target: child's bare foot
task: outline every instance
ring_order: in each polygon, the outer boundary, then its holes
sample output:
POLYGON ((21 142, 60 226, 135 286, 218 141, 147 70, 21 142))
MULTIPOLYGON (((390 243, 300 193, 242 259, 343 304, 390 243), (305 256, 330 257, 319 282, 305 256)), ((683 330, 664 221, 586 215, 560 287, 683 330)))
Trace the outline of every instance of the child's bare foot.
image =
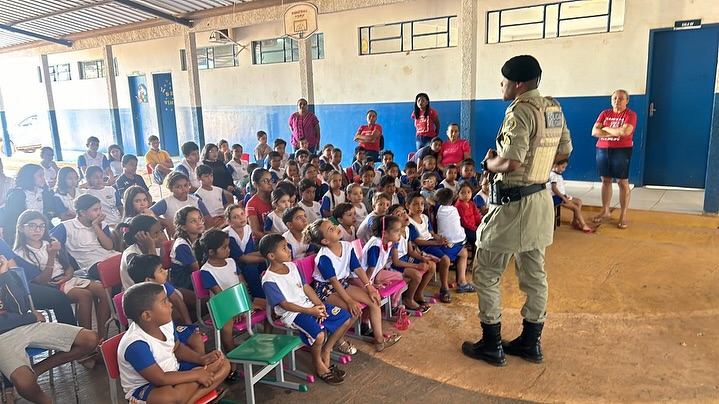
POLYGON ((610 214, 600 214, 593 217, 592 221, 595 223, 601 223, 604 221, 610 220, 611 216, 610 214))

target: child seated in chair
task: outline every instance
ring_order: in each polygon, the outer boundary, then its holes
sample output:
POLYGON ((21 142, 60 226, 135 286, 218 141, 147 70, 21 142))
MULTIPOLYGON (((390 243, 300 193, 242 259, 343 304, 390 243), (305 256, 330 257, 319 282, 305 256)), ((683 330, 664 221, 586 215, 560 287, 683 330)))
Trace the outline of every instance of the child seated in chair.
POLYGON ((189 346, 194 351, 202 355, 205 355, 205 347, 198 326, 192 325, 192 321, 187 307, 184 302, 180 293, 168 282, 168 270, 162 267, 162 261, 159 256, 152 254, 145 254, 135 256, 129 265, 128 270, 129 276, 134 284, 145 282, 152 282, 160 284, 164 287, 168 300, 172 305, 172 317, 174 322, 182 325, 175 325, 175 330, 178 335, 178 340, 182 343, 189 346))
POLYGON ((43 314, 32 310, 25 289, 17 275, 8 270, 10 266, 16 266, 14 261, 9 261, 0 254, 0 309, 0 368, 0 372, 11 380, 20 396, 34 403, 51 403, 52 399, 44 393, 37 382, 37 378, 48 370, 74 360, 86 357, 94 352, 97 347, 98 339, 94 331, 62 323, 46 323, 43 314), (57 353, 32 366, 25 348, 30 347, 55 350, 57 353))
POLYGON ((123 300, 123 311, 132 322, 120 342, 118 348, 118 360, 121 382, 127 400, 134 403, 195 402, 216 388, 224 381, 230 370, 230 364, 221 352, 213 351, 205 355, 201 355, 179 342, 172 319, 172 306, 162 285, 152 282, 144 282, 132 286, 126 291, 123 300))
POLYGON ((286 327, 299 330, 302 341, 311 349, 313 367, 319 378, 332 386, 343 383, 346 372, 330 362, 330 355, 332 348, 344 335, 351 325, 351 316, 349 312, 321 301, 313 289, 303 277, 297 267, 291 260, 291 252, 285 239, 277 233, 263 236, 259 243, 260 254, 271 263, 262 280, 262 285, 270 305, 286 327))

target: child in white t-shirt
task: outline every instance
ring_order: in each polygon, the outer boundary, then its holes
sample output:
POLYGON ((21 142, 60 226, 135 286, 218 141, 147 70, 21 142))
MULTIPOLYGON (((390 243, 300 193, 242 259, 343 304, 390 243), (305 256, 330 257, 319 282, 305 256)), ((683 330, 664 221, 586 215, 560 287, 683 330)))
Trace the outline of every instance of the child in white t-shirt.
POLYGON ((106 186, 103 176, 104 174, 102 168, 95 166, 91 166, 87 168, 86 174, 88 185, 88 189, 83 192, 92 195, 99 199, 102 207, 102 212, 106 215, 105 222, 112 227, 118 224, 121 219, 121 212, 123 209, 122 200, 116 188, 110 186, 106 186))
POLYGON ((233 203, 233 195, 219 187, 213 185, 214 176, 212 168, 206 165, 200 165, 196 167, 196 174, 202 185, 195 191, 195 195, 203 202, 211 217, 210 223, 206 223, 207 227, 219 227, 223 225, 225 221, 224 216, 224 211, 226 207, 233 203))
POLYGON ((547 185, 552 195, 553 201, 555 206, 559 205, 572 211, 573 213, 572 228, 582 231, 588 234, 594 233, 596 230, 588 226, 583 217, 582 212, 582 203, 581 199, 567 195, 562 174, 566 169, 568 165, 568 160, 564 159, 554 164, 547 185))
POLYGON ((286 209, 290 207, 290 195, 284 190, 279 188, 272 191, 271 196, 272 205, 275 209, 267 214, 263 226, 264 234, 273 233, 277 233, 281 234, 287 231, 287 227, 283 220, 283 215, 286 209))

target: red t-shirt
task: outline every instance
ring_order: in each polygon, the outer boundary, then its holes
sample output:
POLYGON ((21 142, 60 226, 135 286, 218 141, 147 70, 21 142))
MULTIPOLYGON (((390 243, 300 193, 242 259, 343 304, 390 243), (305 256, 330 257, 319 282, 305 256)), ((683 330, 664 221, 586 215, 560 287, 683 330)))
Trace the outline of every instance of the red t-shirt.
POLYGON ((626 109, 619 113, 615 113, 612 109, 608 109, 601 112, 596 122, 603 125, 604 127, 615 128, 619 128, 626 124, 632 125, 633 129, 630 135, 622 137, 605 137, 597 139, 596 148, 627 148, 633 146, 633 135, 637 122, 637 114, 629 109, 626 109))
POLYGON ((262 227, 264 223, 266 217, 269 213, 273 209, 271 204, 266 202, 260 198, 256 193, 249 200, 245 208, 248 218, 252 216, 257 217, 260 225, 262 227))
POLYGON ((416 132, 416 136, 419 136, 432 138, 437 136, 435 129, 434 120, 438 117, 438 113, 434 109, 430 108, 429 114, 423 113, 419 118, 415 117, 414 111, 411 115, 415 122, 416 132))
POLYGON ((450 141, 443 142, 440 150, 438 155, 442 156, 442 165, 446 167, 447 165, 452 164, 457 164, 463 160, 465 152, 470 153, 470 146, 468 140, 464 139, 458 139, 453 143, 448 142, 450 141))
POLYGON ((364 142, 360 142, 359 145, 363 147, 367 150, 376 151, 380 151, 380 140, 382 133, 382 125, 376 124, 371 128, 367 125, 360 126, 358 130, 362 136, 370 136, 375 130, 379 130, 380 135, 375 142, 366 143, 364 142))

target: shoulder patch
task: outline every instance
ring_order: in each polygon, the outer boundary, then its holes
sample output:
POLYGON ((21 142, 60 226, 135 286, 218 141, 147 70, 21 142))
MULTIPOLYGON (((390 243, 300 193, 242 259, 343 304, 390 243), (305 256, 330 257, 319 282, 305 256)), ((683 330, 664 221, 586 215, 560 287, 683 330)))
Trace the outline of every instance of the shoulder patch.
POLYGON ((510 132, 515 129, 517 124, 516 120, 512 114, 505 119, 504 128, 503 127, 504 132, 510 132))

